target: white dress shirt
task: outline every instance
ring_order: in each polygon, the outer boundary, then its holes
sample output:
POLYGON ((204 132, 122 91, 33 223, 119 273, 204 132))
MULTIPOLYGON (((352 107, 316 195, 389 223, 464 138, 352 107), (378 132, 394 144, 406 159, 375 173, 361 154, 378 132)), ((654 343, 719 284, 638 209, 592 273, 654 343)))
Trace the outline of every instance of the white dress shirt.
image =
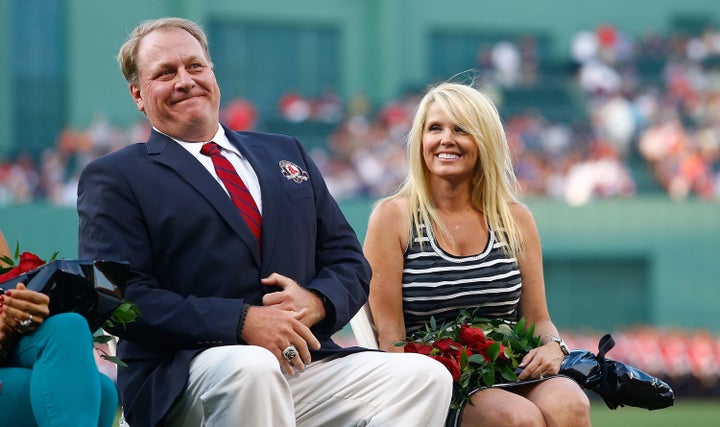
MULTIPOLYGON (((221 152, 233 166, 253 197, 259 211, 262 216, 262 202, 259 182, 256 174, 248 160, 230 142, 226 135, 222 126, 218 126, 218 131, 211 141, 215 142, 219 147, 221 152)), ((205 142, 189 142, 170 137, 184 148, 198 160, 218 182, 225 191, 230 196, 217 174, 211 158, 200 153, 202 147, 205 142)))

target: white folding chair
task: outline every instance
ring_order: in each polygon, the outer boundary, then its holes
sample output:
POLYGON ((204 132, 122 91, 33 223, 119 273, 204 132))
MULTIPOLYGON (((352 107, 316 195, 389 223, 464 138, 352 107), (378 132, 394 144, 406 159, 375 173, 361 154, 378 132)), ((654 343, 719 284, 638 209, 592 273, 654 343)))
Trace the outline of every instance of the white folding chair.
POLYGON ((350 321, 351 330, 359 346, 360 346, 372 349, 378 349, 377 335, 373 324, 371 312, 368 304, 366 302, 350 321))

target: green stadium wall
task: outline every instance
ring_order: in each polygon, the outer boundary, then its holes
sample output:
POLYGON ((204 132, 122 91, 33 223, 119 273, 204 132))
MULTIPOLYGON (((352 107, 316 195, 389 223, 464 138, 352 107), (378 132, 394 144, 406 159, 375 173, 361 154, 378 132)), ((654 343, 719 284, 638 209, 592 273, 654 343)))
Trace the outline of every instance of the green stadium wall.
MULTIPOLYGON (((581 207, 573 207, 552 200, 527 200, 528 205, 534 213, 542 239, 548 302, 554 320, 561 329, 600 331, 615 331, 644 325, 707 330, 716 333, 720 331, 720 205, 697 201, 673 202, 662 196, 621 200, 599 200, 581 207)), ((77 256, 77 215, 74 209, 32 205, 0 208, 0 224, 11 246, 19 243, 22 250, 29 250, 44 258, 59 250, 61 258, 71 259, 77 256)), ((368 200, 341 202, 341 207, 358 234, 363 241, 372 203, 368 200)))

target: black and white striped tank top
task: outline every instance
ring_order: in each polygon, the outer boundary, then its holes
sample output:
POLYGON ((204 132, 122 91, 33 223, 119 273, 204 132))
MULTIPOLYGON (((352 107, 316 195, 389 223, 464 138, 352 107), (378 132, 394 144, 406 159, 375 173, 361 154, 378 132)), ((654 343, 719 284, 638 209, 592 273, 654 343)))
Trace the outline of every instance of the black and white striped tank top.
POLYGON ((406 331, 408 335, 424 326, 432 315, 439 324, 455 320, 461 309, 471 310, 480 307, 476 312, 477 316, 490 319, 499 318, 513 322, 518 320, 518 306, 522 285, 519 268, 515 258, 506 256, 491 230, 487 246, 482 253, 470 256, 455 256, 448 253, 438 246, 431 229, 423 225, 422 236, 417 236, 414 227, 407 250, 404 255, 404 265, 402 281, 403 307, 406 331))

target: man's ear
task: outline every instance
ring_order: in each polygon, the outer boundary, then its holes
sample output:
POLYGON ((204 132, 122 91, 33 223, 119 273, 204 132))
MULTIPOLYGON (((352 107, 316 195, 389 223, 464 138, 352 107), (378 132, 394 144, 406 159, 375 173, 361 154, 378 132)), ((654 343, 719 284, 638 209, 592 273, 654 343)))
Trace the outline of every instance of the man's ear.
POLYGON ((137 107, 139 111, 144 112, 144 102, 141 93, 140 88, 134 85, 130 84, 129 89, 131 96, 136 104, 137 107))

